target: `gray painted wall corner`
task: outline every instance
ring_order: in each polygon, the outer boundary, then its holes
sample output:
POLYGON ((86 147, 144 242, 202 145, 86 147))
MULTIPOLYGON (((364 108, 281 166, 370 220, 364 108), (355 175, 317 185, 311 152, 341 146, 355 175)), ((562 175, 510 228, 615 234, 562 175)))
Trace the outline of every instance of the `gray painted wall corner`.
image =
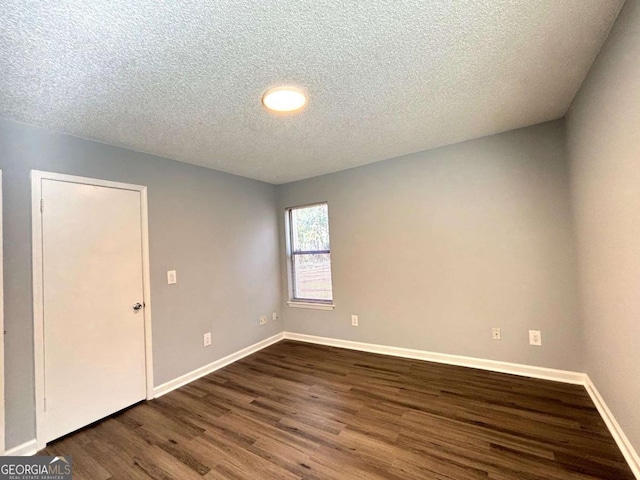
POLYGON ((10 448, 34 438, 33 333, 31 286, 31 265, 30 170, 34 169, 144 185, 148 185, 151 276, 151 296, 153 316, 154 378, 156 386, 280 332, 282 323, 270 323, 263 327, 258 326, 258 316, 279 309, 281 294, 278 283, 272 280, 280 275, 276 213, 277 191, 272 185, 45 130, 0 119, 0 167, 4 175, 5 305, 6 349, 6 447, 10 448), (166 285, 166 270, 178 270, 178 285, 166 285), (201 336, 208 331, 213 332, 213 345, 204 349, 201 336))
MULTIPOLYGON (((319 311, 288 308, 283 301, 286 331, 577 371, 583 370, 576 285, 576 269, 564 137, 564 122, 560 120, 281 186, 279 196, 281 215, 284 207, 324 201, 329 203, 335 311, 319 311), (542 330, 543 347, 528 346, 528 329, 542 330), (503 340, 491 341, 491 327, 502 327, 503 340), (350 314, 360 315, 360 327, 350 325, 350 314)), ((286 297, 286 271, 280 283, 286 297)), ((281 244, 281 264, 286 266, 286 257, 281 244)))
POLYGON ((640 417, 636 411, 640 400, 640 366, 638 351, 640 340, 640 297, 638 293, 640 274, 640 151, 638 132, 640 119, 640 1, 627 0, 600 54, 588 75, 567 116, 567 140, 571 169, 571 184, 579 265, 586 370, 636 450, 640 452, 640 417))

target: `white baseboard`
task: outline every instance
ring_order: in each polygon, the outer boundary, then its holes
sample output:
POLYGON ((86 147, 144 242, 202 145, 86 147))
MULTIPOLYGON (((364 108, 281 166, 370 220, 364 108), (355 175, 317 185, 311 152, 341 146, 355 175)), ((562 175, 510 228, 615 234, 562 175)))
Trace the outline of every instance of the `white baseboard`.
POLYGON ((585 381, 584 385, 593 402, 604 421, 635 476, 640 480, 640 458, 621 428, 610 410, 599 393, 589 376, 585 374, 585 381))
POLYGON ((344 340, 288 332, 284 332, 284 338, 303 342, 406 358, 474 368, 535 378, 556 381, 584 386, 635 476, 640 480, 640 458, 610 411, 594 385, 588 375, 584 373, 546 368, 484 359, 395 347, 344 340))
POLYGON ((585 374, 577 372, 561 370, 476 358, 411 349, 328 338, 288 332, 284 332, 284 338, 298 341, 355 350, 399 357, 467 367, 498 372, 567 383, 584 385, 585 374))
POLYGON ((153 388, 154 398, 157 398, 170 392, 195 380, 211 373, 232 363, 282 340, 284 336, 282 332, 229 355, 209 364, 192 371, 175 379, 153 388))
POLYGON ((34 439, 29 441, 10 449, 5 451, 1 456, 29 456, 34 455, 38 452, 37 447, 36 440, 34 439))
MULTIPOLYGON (((280 341, 285 339, 399 357, 467 367, 566 383, 583 385, 591 398, 635 476, 640 480, 640 458, 617 422, 588 375, 583 373, 469 357, 351 341, 287 332, 282 332, 273 336, 154 388, 154 399, 193 381, 280 341)), ((3 456, 22 456, 33 455, 38 452, 35 439, 4 452, 3 456)))

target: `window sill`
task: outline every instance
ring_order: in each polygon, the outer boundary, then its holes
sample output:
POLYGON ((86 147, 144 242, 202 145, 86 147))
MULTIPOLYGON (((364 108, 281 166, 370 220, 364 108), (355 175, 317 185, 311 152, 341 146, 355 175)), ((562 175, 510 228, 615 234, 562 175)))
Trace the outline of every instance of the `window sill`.
POLYGON ((315 303, 309 302, 289 301, 287 303, 289 307, 300 308, 312 309, 323 310, 332 310, 335 308, 335 304, 315 303))

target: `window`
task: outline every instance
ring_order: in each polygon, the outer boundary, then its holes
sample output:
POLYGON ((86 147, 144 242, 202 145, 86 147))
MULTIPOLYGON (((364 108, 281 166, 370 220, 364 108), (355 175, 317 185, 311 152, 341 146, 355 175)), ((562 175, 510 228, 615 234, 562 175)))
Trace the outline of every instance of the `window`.
POLYGON ((333 304, 328 215, 328 207, 326 203, 307 206, 287 208, 289 248, 291 303, 299 302, 304 303, 333 304))

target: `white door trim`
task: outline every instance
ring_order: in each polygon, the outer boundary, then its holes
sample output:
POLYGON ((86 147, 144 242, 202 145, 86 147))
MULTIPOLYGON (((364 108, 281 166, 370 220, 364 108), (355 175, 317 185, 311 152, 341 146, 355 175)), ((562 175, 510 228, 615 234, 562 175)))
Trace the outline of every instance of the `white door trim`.
POLYGON ((5 402, 4 371, 5 359, 4 352, 4 318, 3 291, 4 287, 3 280, 3 225, 2 182, 2 172, 0 169, 0 456, 5 450, 5 432, 6 428, 5 423, 5 402))
POLYGON ((44 179, 128 190, 140 192, 141 198, 142 244, 144 310, 146 385, 146 399, 153 399, 153 386, 152 337, 149 250, 148 217, 147 204, 147 187, 143 186, 62 174, 32 170, 31 174, 32 192, 32 241, 34 345, 36 420, 36 442, 38 451, 46 447, 46 443, 44 439, 45 403, 44 362, 43 297, 42 221, 40 213, 41 203, 42 183, 44 179))

